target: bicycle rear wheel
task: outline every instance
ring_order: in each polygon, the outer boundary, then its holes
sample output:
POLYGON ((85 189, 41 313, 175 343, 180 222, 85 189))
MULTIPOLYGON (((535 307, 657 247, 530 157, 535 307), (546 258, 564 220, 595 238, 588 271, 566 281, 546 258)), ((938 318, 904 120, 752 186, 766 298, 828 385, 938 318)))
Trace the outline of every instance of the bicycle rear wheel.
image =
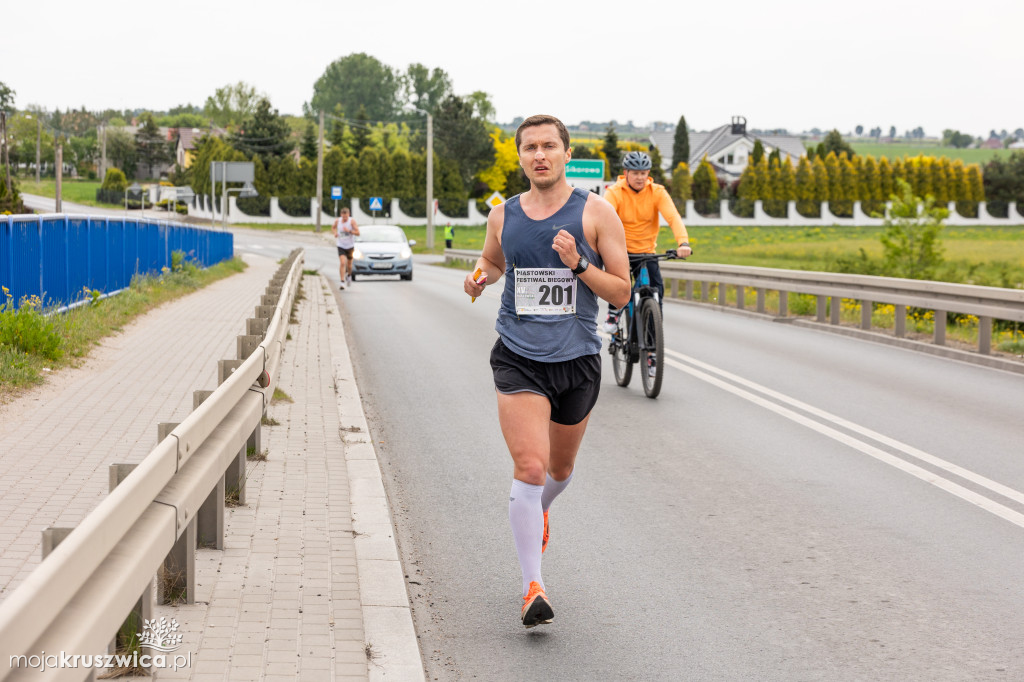
POLYGON ((629 308, 620 312, 618 330, 613 334, 610 347, 612 355, 612 364, 617 385, 625 387, 630 383, 632 374, 632 362, 629 347, 630 343, 629 334, 630 323, 629 308))
POLYGON ((640 323, 638 327, 640 346, 640 368, 644 392, 647 397, 653 399, 659 395, 661 388, 664 365, 663 331, 661 310, 656 300, 649 298, 643 301, 640 311, 640 323))

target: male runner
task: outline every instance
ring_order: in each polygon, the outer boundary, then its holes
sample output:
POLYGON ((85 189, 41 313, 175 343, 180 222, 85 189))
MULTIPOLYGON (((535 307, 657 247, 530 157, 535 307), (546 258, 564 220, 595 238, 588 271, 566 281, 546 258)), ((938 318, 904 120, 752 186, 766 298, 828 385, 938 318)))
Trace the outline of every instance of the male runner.
MULTIPOLYGON (((659 212, 667 220, 678 244, 677 254, 681 259, 689 256, 691 251, 685 226, 679 213, 664 186, 653 182, 649 176, 652 165, 650 156, 645 153, 633 151, 626 154, 623 160, 624 174, 619 176, 616 183, 606 191, 604 197, 615 209, 625 228, 627 250, 629 254, 650 254, 656 252, 659 229, 659 212)), ((658 261, 647 261, 651 285, 657 289, 659 305, 664 298, 664 286, 658 261)), ((610 333, 616 331, 618 315, 613 307, 609 306, 608 316, 603 329, 610 333)))
POLYGON ((571 157, 568 131, 559 119, 539 114, 524 120, 515 135, 520 164, 530 181, 530 189, 490 211, 482 254, 476 264, 484 277, 467 274, 463 290, 473 298, 481 295, 485 286, 506 275, 496 327, 499 337, 492 349, 490 359, 496 388, 499 422, 514 464, 508 515, 521 568, 524 604, 520 616, 526 628, 551 621, 554 615, 541 578, 541 557, 548 541, 548 508, 570 481, 590 412, 598 397, 601 368, 601 342, 596 332, 597 296, 622 307, 630 296, 629 268, 622 225, 611 206, 592 193, 570 187, 565 180, 565 165, 571 157))
POLYGON ((347 284, 351 284, 352 258, 354 250, 354 237, 360 234, 358 226, 355 220, 350 218, 350 210, 346 206, 340 209, 339 216, 332 225, 332 233, 336 238, 337 250, 339 258, 340 278, 340 288, 345 289, 347 284))

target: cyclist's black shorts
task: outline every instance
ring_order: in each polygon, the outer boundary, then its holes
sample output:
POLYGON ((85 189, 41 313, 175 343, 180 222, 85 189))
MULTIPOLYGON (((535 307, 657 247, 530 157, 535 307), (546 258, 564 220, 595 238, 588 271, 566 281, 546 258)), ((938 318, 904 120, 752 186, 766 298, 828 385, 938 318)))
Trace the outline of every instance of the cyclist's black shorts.
POLYGON ((560 362, 542 362, 521 356, 508 349, 499 338, 491 350, 490 361, 497 391, 504 394, 510 394, 527 391, 547 397, 551 407, 551 421, 564 425, 575 425, 584 420, 596 404, 599 395, 601 375, 601 359, 599 354, 587 355, 560 362))

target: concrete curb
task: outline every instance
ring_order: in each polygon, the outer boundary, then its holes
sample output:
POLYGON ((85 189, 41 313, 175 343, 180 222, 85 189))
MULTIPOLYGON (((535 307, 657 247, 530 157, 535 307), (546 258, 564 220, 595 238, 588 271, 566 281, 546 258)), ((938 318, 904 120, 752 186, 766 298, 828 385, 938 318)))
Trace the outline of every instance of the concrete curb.
MULTIPOLYGON (((328 315, 329 336, 340 425, 340 437, 344 445, 350 489, 358 578, 366 641, 369 647, 368 674, 370 680, 426 680, 407 593, 403 569, 396 545, 390 513, 376 454, 365 417, 349 354, 343 324, 339 315, 328 315)), ((320 274, 322 281, 330 287, 328 279, 320 274)))

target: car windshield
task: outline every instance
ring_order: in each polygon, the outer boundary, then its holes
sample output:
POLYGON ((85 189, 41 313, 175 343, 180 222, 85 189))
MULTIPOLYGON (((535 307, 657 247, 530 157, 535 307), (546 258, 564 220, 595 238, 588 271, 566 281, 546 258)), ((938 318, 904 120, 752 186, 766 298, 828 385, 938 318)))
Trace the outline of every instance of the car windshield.
POLYGON ((360 226, 360 233, 354 240, 358 242, 373 242, 402 243, 406 242, 406 237, 402 229, 394 226, 360 226))

